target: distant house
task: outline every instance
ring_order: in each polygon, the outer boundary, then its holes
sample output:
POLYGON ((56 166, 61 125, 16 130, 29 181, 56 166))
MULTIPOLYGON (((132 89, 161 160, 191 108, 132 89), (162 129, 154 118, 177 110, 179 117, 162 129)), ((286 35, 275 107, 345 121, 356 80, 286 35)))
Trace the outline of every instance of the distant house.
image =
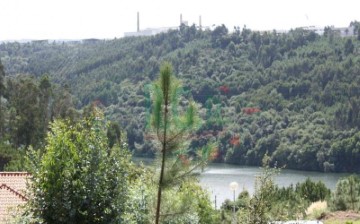
POLYGON ((19 205, 24 205, 28 199, 25 194, 27 178, 28 179, 32 176, 26 172, 0 172, 0 223, 7 223, 13 213, 17 209, 19 205))

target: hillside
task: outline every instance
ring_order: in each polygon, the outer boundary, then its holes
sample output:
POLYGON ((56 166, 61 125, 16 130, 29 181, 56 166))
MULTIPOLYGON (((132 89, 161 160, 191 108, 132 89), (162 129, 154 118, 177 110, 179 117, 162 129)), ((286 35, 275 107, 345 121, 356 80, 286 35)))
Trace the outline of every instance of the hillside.
POLYGON ((215 138, 218 142, 218 161, 238 164, 259 166, 265 153, 269 155, 273 164, 293 169, 312 170, 330 172, 360 172, 360 78, 360 41, 358 37, 342 38, 328 28, 323 36, 301 29, 292 30, 287 34, 253 32, 248 28, 237 29, 230 34, 225 26, 220 26, 211 31, 196 30, 195 26, 188 27, 183 26, 176 30, 150 37, 137 37, 77 43, 50 43, 46 42, 14 43, 4 43, 0 45, 0 55, 7 79, 23 74, 40 79, 46 74, 51 82, 67 88, 72 95, 75 107, 79 110, 94 102, 101 104, 108 119, 117 123, 126 130, 130 147, 136 155, 152 155, 154 152, 146 134, 146 115, 149 109, 146 85, 157 77, 161 62, 168 61, 172 63, 175 75, 183 81, 185 94, 191 95, 199 105, 204 122, 197 134, 193 136, 192 148, 204 145, 207 140, 215 138))

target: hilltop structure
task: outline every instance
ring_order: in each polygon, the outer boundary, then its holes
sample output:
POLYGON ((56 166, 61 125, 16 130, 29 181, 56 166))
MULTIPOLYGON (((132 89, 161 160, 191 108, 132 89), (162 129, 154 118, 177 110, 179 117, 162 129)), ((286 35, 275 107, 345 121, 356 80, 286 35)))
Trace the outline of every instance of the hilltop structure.
MULTIPOLYGON (((181 25, 189 26, 188 21, 184 20, 182 14, 180 14, 180 22, 179 26, 169 27, 152 28, 148 28, 141 30, 140 27, 140 15, 138 11, 137 13, 137 31, 135 32, 126 32, 124 33, 124 37, 139 36, 152 36, 161 33, 167 32, 170 30, 178 30, 181 25)), ((202 20, 200 15, 199 17, 199 25, 196 27, 200 28, 198 29, 207 28, 202 26, 202 20)))
MULTIPOLYGON (((167 32, 170 30, 178 30, 181 25, 189 26, 188 21, 184 20, 182 14, 180 14, 180 25, 175 27, 168 27, 152 28, 148 28, 141 30, 140 27, 140 15, 138 11, 137 13, 137 31, 135 32, 126 32, 124 33, 124 37, 138 36, 152 36, 161 33, 167 32)), ((342 37, 347 37, 354 36, 356 35, 354 26, 350 25, 349 27, 339 27, 330 26, 329 28, 336 34, 342 37)), ((302 27, 298 27, 298 28, 310 31, 312 31, 319 35, 323 35, 325 31, 326 27, 312 26, 306 26, 302 27)), ((202 18, 200 14, 199 19, 199 23, 196 27, 199 29, 210 29, 210 27, 206 27, 202 25, 202 18)), ((278 34, 285 34, 289 32, 291 30, 276 30, 274 31, 278 34)), ((262 34, 272 32, 275 30, 253 30, 259 32, 262 34)))
MULTIPOLYGON (((135 32, 126 32, 124 33, 124 37, 139 36, 150 36, 155 35, 160 33, 169 31, 171 29, 177 29, 177 27, 169 27, 153 28, 149 28, 142 30, 140 28, 140 15, 138 11, 137 14, 137 31, 135 32)), ((182 18, 179 19, 182 20, 182 18)))

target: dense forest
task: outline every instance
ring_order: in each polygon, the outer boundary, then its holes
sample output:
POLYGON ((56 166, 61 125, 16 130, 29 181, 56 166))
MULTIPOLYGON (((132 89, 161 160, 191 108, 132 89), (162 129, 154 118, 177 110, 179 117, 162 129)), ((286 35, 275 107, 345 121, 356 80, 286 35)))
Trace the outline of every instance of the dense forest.
POLYGON ((113 122, 107 134, 110 138, 120 129, 126 130, 129 147, 134 155, 153 156, 155 152, 147 126, 150 110, 148 85, 158 76, 160 64, 164 61, 171 62, 176 76, 183 82, 185 98, 192 98, 198 105, 203 122, 196 134, 192 136, 191 149, 206 145, 208 141, 216 142, 218 150, 215 161, 254 166, 259 166, 265 154, 269 156, 271 164, 293 169, 333 172, 360 172, 360 66, 360 35, 358 22, 354 22, 355 36, 343 38, 328 26, 323 36, 304 29, 295 29, 283 34, 272 32, 254 32, 247 28, 236 28, 231 32, 223 25, 211 30, 200 30, 193 26, 182 26, 178 29, 149 37, 132 37, 110 40, 87 40, 76 42, 62 42, 34 41, 27 43, 1 43, 0 49, 0 169, 21 169, 22 157, 29 148, 42 149, 49 122, 59 117, 77 120, 89 113, 93 105, 101 108, 107 120, 113 122))

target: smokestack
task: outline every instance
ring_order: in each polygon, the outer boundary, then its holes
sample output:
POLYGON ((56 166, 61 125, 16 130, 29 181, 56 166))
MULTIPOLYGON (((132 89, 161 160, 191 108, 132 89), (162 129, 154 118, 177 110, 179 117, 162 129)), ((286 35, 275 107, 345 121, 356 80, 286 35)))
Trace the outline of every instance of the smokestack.
POLYGON ((200 14, 199 19, 199 28, 201 31, 202 27, 202 19, 200 14))
POLYGON ((141 31, 140 30, 140 25, 139 12, 137 12, 137 32, 141 31))
POLYGON ((183 24, 182 15, 181 13, 180 16, 180 26, 183 24))

